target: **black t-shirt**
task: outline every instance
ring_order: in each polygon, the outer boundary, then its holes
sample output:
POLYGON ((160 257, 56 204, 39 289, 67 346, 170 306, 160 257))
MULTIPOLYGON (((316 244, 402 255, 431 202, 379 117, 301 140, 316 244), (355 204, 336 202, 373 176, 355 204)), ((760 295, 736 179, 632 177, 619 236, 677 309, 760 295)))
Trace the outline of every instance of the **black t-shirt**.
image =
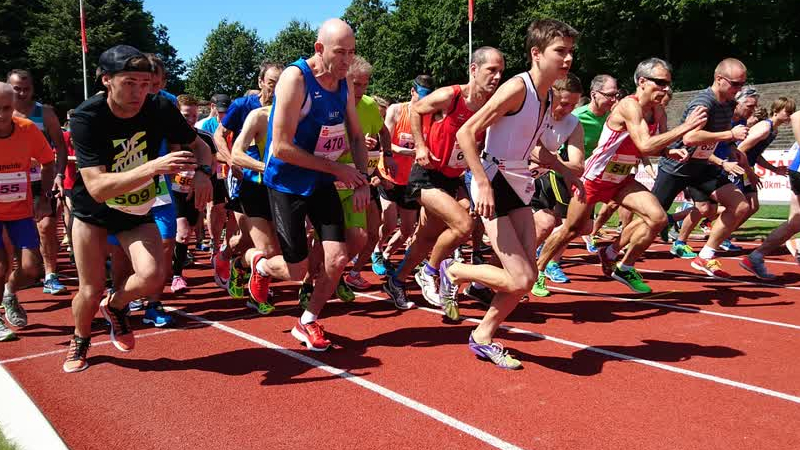
MULTIPOLYGON (((78 169, 103 165, 108 173, 121 172, 133 169, 157 158, 159 154, 159 148, 165 139, 172 144, 187 145, 194 141, 196 134, 173 104, 162 96, 148 95, 139 113, 132 118, 122 119, 113 115, 107 103, 106 94, 99 94, 87 100, 76 109, 70 120, 71 136, 74 144, 78 169)), ((152 221, 149 211, 155 198, 155 179, 148 181, 130 192, 101 203, 95 201, 86 188, 79 170, 73 189, 73 214, 85 221, 115 232, 131 229, 145 222, 152 221)))

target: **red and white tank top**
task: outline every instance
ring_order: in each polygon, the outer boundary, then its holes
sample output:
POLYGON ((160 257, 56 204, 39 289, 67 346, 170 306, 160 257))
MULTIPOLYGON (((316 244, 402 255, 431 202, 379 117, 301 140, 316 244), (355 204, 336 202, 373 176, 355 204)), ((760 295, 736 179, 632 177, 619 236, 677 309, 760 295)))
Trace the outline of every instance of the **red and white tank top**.
MULTIPOLYGON (((439 160, 436 164, 436 170, 448 177, 453 178, 460 176, 468 167, 462 149, 457 145, 456 134, 463 124, 475 113, 468 108, 465 102, 462 90, 460 85, 453 85, 452 88, 454 95, 453 103, 446 114, 442 119, 432 122, 426 141, 432 155, 439 160)), ((479 136, 479 141, 483 140, 484 136, 479 136)))

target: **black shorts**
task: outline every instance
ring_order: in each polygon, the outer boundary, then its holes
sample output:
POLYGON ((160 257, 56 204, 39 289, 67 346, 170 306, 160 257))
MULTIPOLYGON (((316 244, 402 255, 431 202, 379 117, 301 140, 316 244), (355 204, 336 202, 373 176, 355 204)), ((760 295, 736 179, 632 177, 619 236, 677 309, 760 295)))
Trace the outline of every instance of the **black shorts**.
POLYGON ((790 187, 792 191, 795 195, 800 195, 800 172, 798 172, 793 170, 789 170, 788 173, 790 183, 790 187))
POLYGON ((370 198, 377 206, 379 212, 382 208, 381 209, 380 195, 377 187, 370 185, 370 198))
POLYGON ((260 218, 269 221, 273 221, 273 214, 270 208, 271 201, 268 187, 260 183, 256 183, 246 179, 242 183, 239 192, 239 200, 242 212, 249 217, 254 218, 260 218))
POLYGON ((391 189, 386 189, 383 185, 379 185, 377 188, 381 197, 386 200, 395 204, 401 209, 418 211, 420 207, 419 203, 415 200, 409 201, 406 195, 407 189, 406 185, 395 184, 391 189))
MULTIPOLYGON (((42 187, 41 181, 32 181, 31 184, 32 194, 35 200, 41 196, 41 185, 42 187)), ((57 200, 54 195, 50 200, 51 208, 51 212, 46 217, 55 217, 57 210, 57 200)))
POLYGON ((678 193, 687 188, 690 197, 696 202, 706 202, 711 201, 710 195, 720 188, 730 183, 727 177, 720 173, 719 168, 710 166, 696 176, 692 177, 683 177, 674 175, 663 171, 659 171, 653 187, 652 192, 659 202, 664 210, 668 211, 675 199, 678 193))
POLYGON ((406 202, 416 201, 419 199, 421 191, 425 189, 438 189, 442 190, 454 198, 457 198, 458 191, 463 182, 460 177, 449 177, 436 170, 422 168, 421 166, 414 164, 411 170, 408 183, 405 194, 406 202))
POLYGON ((211 180, 212 182, 213 193, 213 197, 212 204, 215 205, 223 204, 227 202, 227 198, 228 196, 225 181, 214 176, 211 180))
POLYGON ((185 218, 192 227, 196 225, 198 221, 200 212, 195 206, 194 201, 194 196, 190 199, 188 198, 189 194, 187 193, 173 191, 173 196, 176 213, 176 218, 185 218))
MULTIPOLYGON (((495 175, 491 182, 491 186, 494 194, 495 212, 495 218, 506 216, 512 211, 524 208, 526 209, 530 207, 522 201, 499 170, 495 175)), ((472 191, 469 195, 472 196, 472 191)))
POLYGON ((307 259, 309 251, 306 236, 305 222, 307 215, 321 241, 345 242, 345 229, 344 216, 340 199, 336 189, 332 183, 318 186, 311 195, 307 197, 280 192, 273 189, 268 189, 273 220, 284 260, 288 263, 297 263, 307 259))
POLYGON ((540 177, 536 181, 536 191, 530 205, 535 211, 544 210, 553 210, 559 217, 564 218, 566 217, 567 208, 571 199, 571 192, 567 187, 563 178, 559 175, 552 171, 540 177))

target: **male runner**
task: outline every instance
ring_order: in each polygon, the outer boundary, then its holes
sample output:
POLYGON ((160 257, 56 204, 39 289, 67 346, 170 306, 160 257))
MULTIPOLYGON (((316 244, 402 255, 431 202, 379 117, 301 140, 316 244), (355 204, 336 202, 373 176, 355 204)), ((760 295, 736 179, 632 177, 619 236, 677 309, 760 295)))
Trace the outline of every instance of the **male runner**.
POLYGON ((213 135, 220 123, 224 118, 227 113, 227 109, 232 104, 229 96, 225 94, 215 94, 211 97, 210 106, 210 113, 208 117, 198 121, 195 125, 196 129, 201 129, 208 132, 213 135))
POLYGON ((86 354, 90 344, 91 322, 98 307, 111 325, 111 340, 117 349, 127 352, 134 349, 135 339, 128 319, 128 304, 131 300, 161 292, 165 276, 165 262, 161 253, 161 238, 150 211, 155 199, 158 176, 196 168, 194 181, 196 206, 205 204, 211 198, 211 185, 206 171, 211 160, 210 151, 171 103, 161 96, 148 95, 154 66, 143 53, 130 46, 120 45, 102 52, 99 63, 103 84, 108 92, 91 97, 77 108, 70 123, 79 171, 73 190, 73 244, 79 281, 79 290, 73 300, 75 331, 63 368, 67 373, 87 369, 86 354), (108 234, 116 235, 131 262, 134 273, 121 282, 118 289, 104 298, 106 242, 108 234), (158 158, 159 146, 164 138, 174 145, 188 146, 193 152, 180 150, 158 158))

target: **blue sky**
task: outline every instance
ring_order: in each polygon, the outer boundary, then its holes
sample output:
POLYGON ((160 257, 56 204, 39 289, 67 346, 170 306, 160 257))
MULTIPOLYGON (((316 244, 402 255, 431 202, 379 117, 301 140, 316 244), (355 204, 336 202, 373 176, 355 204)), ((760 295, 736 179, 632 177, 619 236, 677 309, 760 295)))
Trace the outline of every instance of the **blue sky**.
POLYGON ((306 20, 315 28, 328 18, 341 16, 351 1, 346 0, 171 0, 144 0, 144 8, 153 14, 155 22, 167 26, 171 44, 177 49, 179 57, 188 62, 202 51, 206 36, 224 17, 231 21, 240 21, 247 29, 255 29, 262 38, 271 40, 291 19, 306 20))

